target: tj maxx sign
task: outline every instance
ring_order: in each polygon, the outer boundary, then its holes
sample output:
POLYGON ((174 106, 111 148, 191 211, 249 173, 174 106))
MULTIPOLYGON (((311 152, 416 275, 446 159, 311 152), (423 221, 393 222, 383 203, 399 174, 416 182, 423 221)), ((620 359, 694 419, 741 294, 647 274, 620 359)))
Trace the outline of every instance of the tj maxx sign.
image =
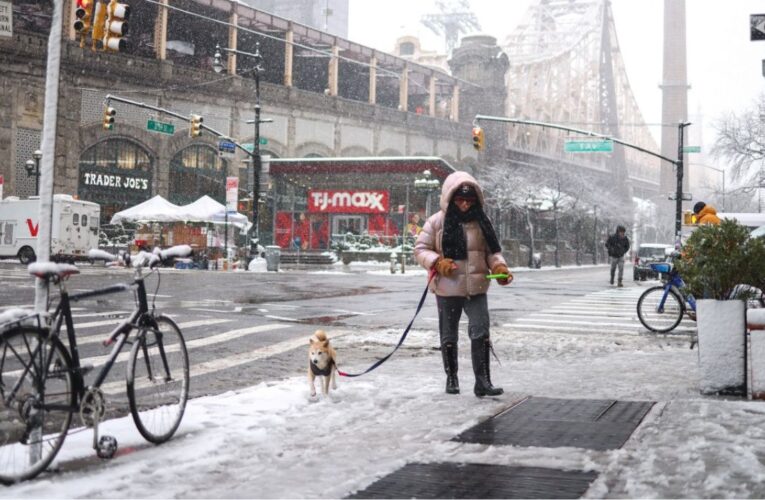
POLYGON ((387 213, 389 208, 389 192, 386 190, 309 190, 308 195, 308 212, 337 213, 387 213))

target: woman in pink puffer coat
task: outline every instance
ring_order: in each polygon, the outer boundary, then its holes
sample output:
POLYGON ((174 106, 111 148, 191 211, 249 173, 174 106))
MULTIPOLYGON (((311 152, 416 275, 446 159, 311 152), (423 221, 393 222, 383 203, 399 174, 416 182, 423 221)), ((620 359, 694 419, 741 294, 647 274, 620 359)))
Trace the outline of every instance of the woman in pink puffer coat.
POLYGON ((459 394, 457 354, 458 326, 463 309, 468 317, 468 333, 471 340, 471 352, 473 368, 476 380, 474 390, 476 396, 495 396, 503 393, 502 388, 492 386, 490 377, 489 360, 491 345, 489 334, 489 315, 486 295, 490 282, 484 277, 488 274, 507 274, 507 278, 498 279, 498 284, 507 285, 513 280, 502 254, 498 239, 491 223, 483 210, 484 198, 482 191, 475 178, 465 172, 455 172, 446 178, 442 187, 440 202, 440 210, 427 220, 415 244, 414 254, 419 264, 428 269, 435 269, 438 274, 431 283, 430 288, 436 294, 437 300, 442 357, 447 378, 445 391, 450 394, 459 394))

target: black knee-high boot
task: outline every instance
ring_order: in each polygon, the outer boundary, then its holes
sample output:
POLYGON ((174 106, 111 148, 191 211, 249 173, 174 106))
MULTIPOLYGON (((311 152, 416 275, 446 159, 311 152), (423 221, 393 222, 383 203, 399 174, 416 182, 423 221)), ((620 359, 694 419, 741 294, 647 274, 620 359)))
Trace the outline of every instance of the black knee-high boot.
POLYGON ((447 378, 445 391, 449 394, 458 394, 460 391, 457 373, 458 369, 458 351, 456 343, 449 342, 442 344, 441 348, 444 367, 447 378))
POLYGON ((488 396, 497 396, 503 394, 503 389, 498 387, 493 387, 490 377, 489 361, 491 347, 491 343, 489 337, 475 339, 471 339, 471 349, 472 361, 475 378, 474 394, 479 397, 488 396))

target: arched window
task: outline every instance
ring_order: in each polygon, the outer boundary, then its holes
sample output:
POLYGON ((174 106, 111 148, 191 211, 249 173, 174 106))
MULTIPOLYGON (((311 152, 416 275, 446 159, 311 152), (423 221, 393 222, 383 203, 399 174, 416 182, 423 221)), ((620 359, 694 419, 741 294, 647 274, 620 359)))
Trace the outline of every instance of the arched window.
POLYGON ((79 168, 78 194, 81 199, 101 204, 101 218, 103 222, 108 222, 113 214, 149 199, 152 195, 153 161, 148 151, 139 144, 126 138, 115 138, 102 141, 85 150, 80 157, 79 168))
POLYGON ((214 147, 204 144, 196 144, 187 147, 175 154, 170 163, 170 176, 169 199, 173 203, 181 205, 191 203, 204 195, 208 195, 221 203, 225 203, 225 181, 227 169, 227 161, 219 157, 218 152, 214 147))

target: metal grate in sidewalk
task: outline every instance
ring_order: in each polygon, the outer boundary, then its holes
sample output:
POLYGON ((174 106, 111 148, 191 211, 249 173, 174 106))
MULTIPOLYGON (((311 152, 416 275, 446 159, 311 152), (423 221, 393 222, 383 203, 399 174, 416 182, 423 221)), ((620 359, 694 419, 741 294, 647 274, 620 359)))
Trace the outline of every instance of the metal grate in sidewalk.
POLYGON ((493 445, 508 445, 530 447, 574 447, 598 450, 604 450, 620 448, 632 434, 654 403, 607 400, 596 400, 560 399, 532 397, 522 403, 467 430, 453 439, 457 441, 493 445))
POLYGON ((380 479, 363 490, 358 491, 348 498, 486 498, 579 498, 586 492, 590 484, 597 476, 597 472, 568 471, 535 467, 522 467, 485 464, 435 463, 412 463, 408 464, 389 475, 380 479))

